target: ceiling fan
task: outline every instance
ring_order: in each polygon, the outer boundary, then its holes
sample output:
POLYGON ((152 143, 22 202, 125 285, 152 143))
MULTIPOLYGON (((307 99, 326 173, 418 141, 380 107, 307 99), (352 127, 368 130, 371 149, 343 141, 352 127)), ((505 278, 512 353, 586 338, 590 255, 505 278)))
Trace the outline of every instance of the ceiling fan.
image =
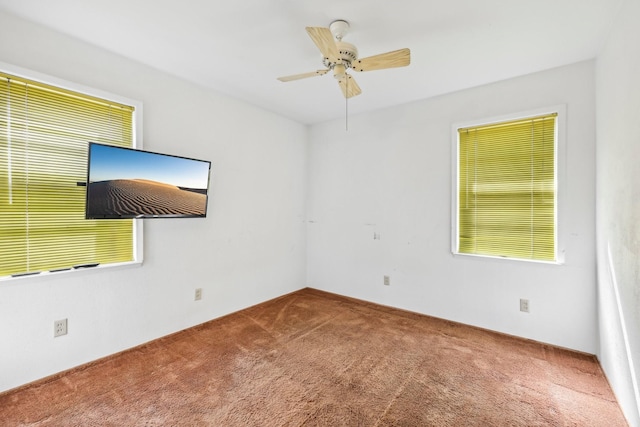
POLYGON ((342 40, 347 33, 350 27, 348 22, 344 20, 334 20, 328 28, 322 27, 306 27, 307 32, 322 54, 323 58, 322 63, 326 68, 315 71, 277 78, 283 82, 287 82, 322 75, 332 71, 345 97, 349 98, 361 94, 361 90, 353 77, 346 72, 350 69, 360 72, 407 66, 410 62, 410 50, 406 48, 359 59, 357 47, 342 40))

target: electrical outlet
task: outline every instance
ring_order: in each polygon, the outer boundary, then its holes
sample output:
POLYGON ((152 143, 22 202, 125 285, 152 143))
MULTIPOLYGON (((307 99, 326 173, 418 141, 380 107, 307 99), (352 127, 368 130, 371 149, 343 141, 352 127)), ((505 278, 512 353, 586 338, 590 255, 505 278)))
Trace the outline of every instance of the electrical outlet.
POLYGON ((67 334, 67 319, 64 319, 60 320, 54 321, 54 337, 58 337, 67 334))
POLYGON ((385 286, 389 286, 390 284, 390 277, 386 275, 385 274, 383 281, 383 282, 385 286))
POLYGON ((197 301, 202 299, 202 288, 199 288, 195 289, 195 300, 197 301))
POLYGON ((529 313, 529 300, 527 299, 520 299, 520 311, 523 312, 529 313))

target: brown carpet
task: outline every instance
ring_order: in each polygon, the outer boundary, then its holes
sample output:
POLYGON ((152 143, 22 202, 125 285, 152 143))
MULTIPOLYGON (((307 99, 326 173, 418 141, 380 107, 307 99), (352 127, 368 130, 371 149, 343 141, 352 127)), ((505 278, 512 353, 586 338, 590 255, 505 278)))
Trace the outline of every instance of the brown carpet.
POLYGON ((310 289, 305 289, 136 348, 64 374, 0 395, 0 423, 4 426, 30 425, 47 426, 452 426, 627 426, 625 421, 595 357, 450 322, 366 303, 310 289))

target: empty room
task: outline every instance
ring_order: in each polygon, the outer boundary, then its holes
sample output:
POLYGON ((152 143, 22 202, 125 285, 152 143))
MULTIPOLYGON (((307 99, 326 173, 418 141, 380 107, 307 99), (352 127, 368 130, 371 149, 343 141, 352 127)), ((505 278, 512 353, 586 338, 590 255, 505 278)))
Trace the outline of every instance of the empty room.
POLYGON ((0 424, 9 426, 128 425, 283 426, 640 426, 640 79, 640 0, 434 1, 247 0, 242 2, 146 0, 76 1, 0 0, 0 424))

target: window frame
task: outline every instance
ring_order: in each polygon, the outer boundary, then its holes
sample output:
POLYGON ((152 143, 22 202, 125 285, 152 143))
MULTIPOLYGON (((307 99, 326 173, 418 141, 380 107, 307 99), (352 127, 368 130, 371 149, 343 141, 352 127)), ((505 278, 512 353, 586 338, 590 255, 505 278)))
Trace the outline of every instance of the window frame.
POLYGON ((469 257, 485 259, 495 259, 499 260, 560 265, 565 264, 565 248, 564 227, 565 215, 564 211, 566 160, 566 122, 567 108, 565 103, 553 106, 540 108, 497 116, 483 118, 461 122, 453 123, 451 127, 452 154, 451 159, 452 183, 451 206, 451 252, 454 257, 469 257), (459 176, 459 129, 471 127, 495 124, 534 117, 553 113, 557 114, 556 120, 555 151, 555 161, 554 165, 555 173, 555 260, 551 261, 489 255, 483 254, 473 254, 459 252, 459 191, 460 187, 459 176))
MULTIPOLYGON (((90 96, 134 107, 132 120, 133 132, 133 143, 132 148, 142 149, 143 133, 143 102, 87 86, 83 85, 0 61, 0 71, 14 76, 90 96)), ((35 280, 47 277, 57 277, 70 274, 83 274, 83 272, 107 269, 115 269, 141 266, 143 262, 143 221, 139 219, 133 219, 133 260, 125 262, 102 264, 90 269, 73 269, 55 272, 44 271, 34 275, 16 276, 0 276, 0 282, 6 282, 20 280, 35 280)))

